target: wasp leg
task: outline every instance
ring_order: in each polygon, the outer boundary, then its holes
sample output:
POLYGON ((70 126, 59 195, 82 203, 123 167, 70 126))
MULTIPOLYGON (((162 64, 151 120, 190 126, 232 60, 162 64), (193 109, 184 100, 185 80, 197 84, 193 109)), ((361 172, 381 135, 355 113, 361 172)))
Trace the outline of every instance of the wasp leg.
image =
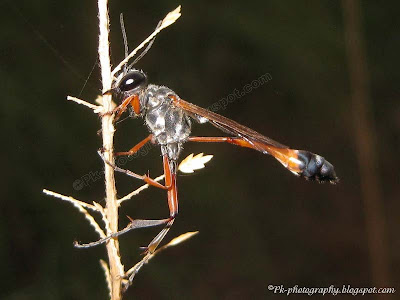
POLYGON ((120 105, 113 109, 112 113, 115 114, 114 122, 118 120, 121 116, 127 109, 129 105, 133 105, 135 97, 135 95, 128 97, 120 104, 120 105))
POLYGON ((104 243, 113 238, 115 238, 134 229, 144 228, 157 226, 162 225, 169 222, 170 220, 171 219, 151 220, 145 220, 138 219, 134 220, 130 220, 132 221, 123 229, 119 231, 113 233, 108 236, 97 241, 83 244, 81 244, 75 241, 74 243, 74 247, 79 248, 88 248, 100 245, 104 243))
POLYGON ((111 115, 116 114, 115 119, 114 117, 114 121, 115 123, 126 110, 133 100, 133 96, 126 98, 121 104, 116 107, 111 111, 110 111, 99 115, 102 116, 107 115, 111 115))
POLYGON ((123 169, 119 167, 105 159, 105 158, 101 152, 102 151, 98 151, 99 156, 103 159, 103 161, 113 168, 115 171, 120 172, 137 179, 142 180, 148 184, 156 187, 162 189, 167 190, 171 187, 167 184, 163 185, 151 178, 146 174, 147 175, 140 175, 129 170, 125 169, 123 169))
MULTIPOLYGON (((97 241, 80 245, 78 242, 73 243, 76 248, 90 248, 104 243, 111 239, 119 236, 134 229, 158 226, 161 225, 166 224, 165 226, 156 237, 155 236, 146 248, 145 246, 145 253, 154 253, 157 248, 170 229, 174 222, 175 218, 178 213, 178 204, 176 180, 176 165, 175 161, 170 161, 166 155, 164 155, 163 159, 165 182, 168 187, 162 187, 167 189, 169 211, 170 213, 170 217, 166 219, 152 220, 141 220, 143 219, 132 220, 125 228, 97 241)), ((118 168, 110 163, 111 166, 118 168)), ((120 169, 124 171, 131 171, 120 169)), ((138 174, 132 173, 136 176, 138 174)))
POLYGON ((140 150, 143 146, 153 139, 153 135, 151 133, 150 135, 133 147, 128 151, 124 152, 117 152, 113 154, 116 156, 130 156, 134 154, 140 150))
POLYGON ((145 252, 154 253, 158 246, 166 235, 173 224, 176 217, 178 213, 178 199, 177 195, 176 174, 176 162, 168 159, 167 155, 163 155, 163 162, 165 178, 165 182, 166 186, 169 186, 167 193, 168 198, 168 202, 170 217, 164 229, 151 241, 147 247, 145 252))

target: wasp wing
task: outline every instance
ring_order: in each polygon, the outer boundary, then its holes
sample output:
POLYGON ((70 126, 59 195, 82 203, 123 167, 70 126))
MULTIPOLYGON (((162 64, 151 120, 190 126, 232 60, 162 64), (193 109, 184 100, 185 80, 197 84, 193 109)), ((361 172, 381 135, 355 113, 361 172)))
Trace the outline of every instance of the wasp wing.
POLYGON ((227 133, 244 139, 253 145, 258 150, 262 152, 266 152, 266 150, 258 146, 258 144, 264 144, 272 146, 278 148, 288 148, 288 147, 269 138, 253 130, 230 119, 218 114, 185 101, 181 99, 177 99, 173 102, 175 106, 177 106, 181 108, 194 118, 210 122, 214 126, 227 133))
POLYGON ((244 140, 247 144, 238 144, 245 147, 250 147, 259 151, 265 154, 270 154, 276 158, 282 165, 296 175, 304 177, 310 180, 316 180, 320 182, 327 181, 331 183, 335 183, 339 180, 335 173, 333 165, 320 156, 305 150, 298 150, 292 149, 269 138, 253 130, 230 119, 180 99, 173 97, 172 99, 174 105, 184 110, 187 114, 201 122, 209 122, 216 127, 227 133, 244 140))

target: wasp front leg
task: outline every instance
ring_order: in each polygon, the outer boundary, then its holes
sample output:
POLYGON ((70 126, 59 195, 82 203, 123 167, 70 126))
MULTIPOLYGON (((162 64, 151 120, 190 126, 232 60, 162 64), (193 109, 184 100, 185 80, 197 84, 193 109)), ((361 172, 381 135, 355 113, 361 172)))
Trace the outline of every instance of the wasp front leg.
POLYGON ((135 94, 126 98, 123 102, 112 111, 113 114, 115 114, 114 121, 114 122, 118 120, 121 116, 128 108, 129 106, 133 107, 133 108, 135 112, 139 110, 139 99, 138 95, 135 94))

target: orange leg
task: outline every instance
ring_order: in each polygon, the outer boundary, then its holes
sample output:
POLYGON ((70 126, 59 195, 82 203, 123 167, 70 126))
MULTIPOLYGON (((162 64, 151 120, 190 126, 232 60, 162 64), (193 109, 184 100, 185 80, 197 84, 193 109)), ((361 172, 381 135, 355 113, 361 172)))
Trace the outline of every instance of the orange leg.
POLYGON ((117 121, 126 110, 133 100, 133 96, 126 98, 120 105, 113 109, 112 113, 115 114, 114 122, 117 121))
POLYGON ((130 156, 134 154, 138 151, 147 143, 152 140, 153 136, 151 133, 150 135, 133 147, 128 151, 126 152, 117 152, 113 154, 116 156, 130 156))
MULTIPOLYGON (((166 235, 173 224, 176 216, 178 213, 178 204, 176 180, 176 164, 174 161, 170 161, 166 155, 163 156, 163 161, 165 180, 165 186, 155 182, 164 189, 167 189, 169 211, 170 215, 168 219, 152 220, 144 220, 140 219, 132 220, 130 224, 125 228, 106 237, 95 242, 84 244, 74 243, 75 247, 80 248, 87 248, 99 245, 104 243, 111 239, 130 231, 134 229, 150 227, 166 224, 159 234, 155 237, 153 239, 146 248, 146 252, 153 253, 166 235)), ((136 175, 132 177, 141 176, 127 170, 120 169, 105 160, 109 164, 117 171, 122 171, 126 174, 132 176, 133 173, 136 175)))
POLYGON ((168 203, 170 215, 168 222, 163 230, 151 241, 146 250, 146 252, 153 253, 166 235, 173 224, 176 217, 178 213, 178 199, 177 195, 176 174, 176 165, 175 161, 170 161, 165 154, 163 157, 163 162, 165 178, 165 185, 169 187, 167 192, 168 198, 168 203))
POLYGON ((114 120, 116 122, 127 109, 130 104, 137 115, 138 114, 140 113, 140 103, 139 98, 137 94, 135 94, 133 95, 128 97, 118 106, 111 112, 115 114, 116 114, 114 120))
POLYGON ((102 159, 116 171, 119 172, 123 173, 129 176, 133 177, 137 179, 142 180, 148 184, 156 187, 159 188, 167 190, 171 187, 170 186, 161 184, 156 181, 148 176, 147 174, 143 175, 140 175, 129 170, 123 169, 113 164, 104 158, 104 157, 100 151, 98 153, 102 159))

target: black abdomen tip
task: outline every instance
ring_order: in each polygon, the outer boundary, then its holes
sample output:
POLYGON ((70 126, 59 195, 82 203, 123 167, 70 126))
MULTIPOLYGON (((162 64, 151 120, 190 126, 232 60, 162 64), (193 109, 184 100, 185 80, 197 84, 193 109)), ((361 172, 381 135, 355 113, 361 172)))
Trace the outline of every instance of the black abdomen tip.
POLYGON ((336 175, 333 165, 326 160, 322 156, 303 150, 298 150, 298 158, 302 163, 301 171, 300 172, 300 176, 302 176, 309 180, 315 180, 319 182, 329 182, 333 184, 338 183, 339 179, 336 175))

